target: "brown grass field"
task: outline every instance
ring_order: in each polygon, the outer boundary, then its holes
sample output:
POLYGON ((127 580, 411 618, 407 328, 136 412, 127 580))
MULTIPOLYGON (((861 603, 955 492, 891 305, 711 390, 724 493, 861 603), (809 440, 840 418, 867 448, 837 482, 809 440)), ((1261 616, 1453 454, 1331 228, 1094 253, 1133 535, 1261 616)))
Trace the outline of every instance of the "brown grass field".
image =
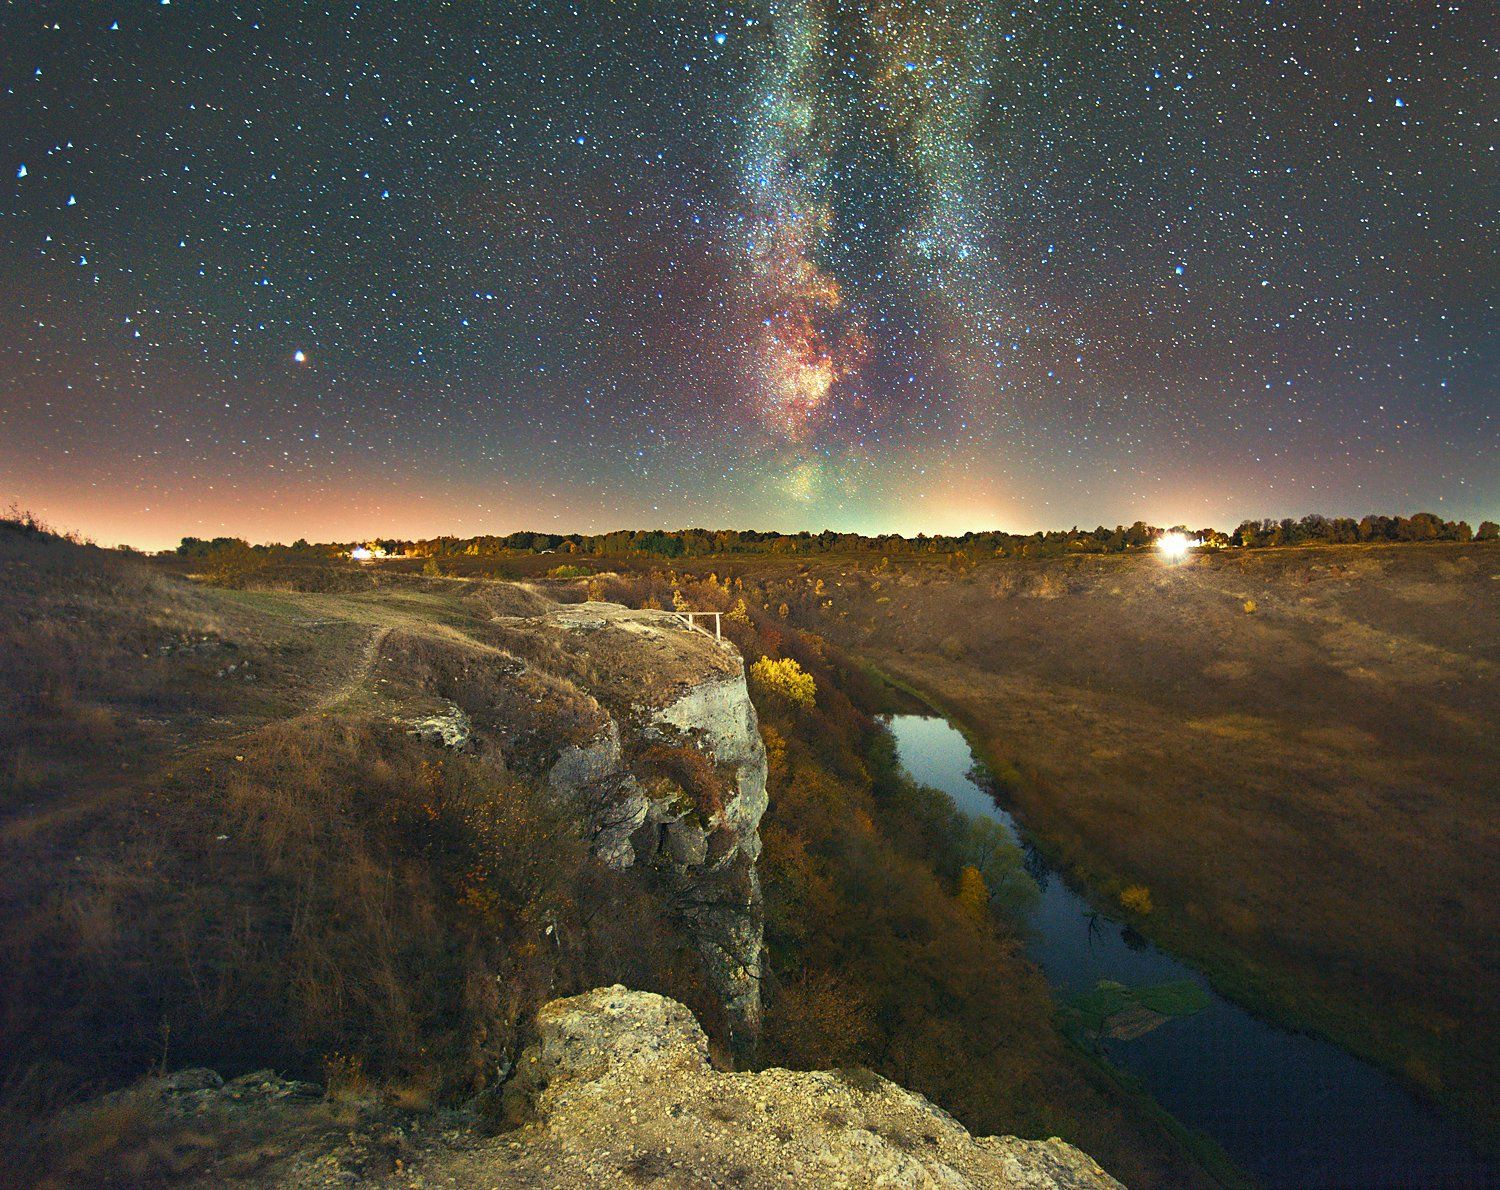
POLYGON ((1154 906, 1139 927, 1204 966, 1225 990, 1283 1021, 1314 1028, 1393 1069, 1494 1137, 1500 906, 1495 884, 1500 745, 1500 545, 1485 543, 1310 547, 1205 553, 1173 565, 1150 553, 985 560, 956 557, 714 560, 690 565, 739 575, 758 604, 832 640, 954 717, 1005 782, 1015 809, 1057 855, 1106 896, 1144 884, 1154 906))

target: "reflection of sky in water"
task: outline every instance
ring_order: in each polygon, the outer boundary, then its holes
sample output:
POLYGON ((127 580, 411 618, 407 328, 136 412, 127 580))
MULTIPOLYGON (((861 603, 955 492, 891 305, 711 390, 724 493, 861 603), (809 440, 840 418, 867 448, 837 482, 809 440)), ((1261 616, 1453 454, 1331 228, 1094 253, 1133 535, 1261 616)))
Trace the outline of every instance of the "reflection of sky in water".
MULTIPOLYGON (((1457 1127, 1416 1100, 1389 1077, 1329 1043, 1273 1027, 1215 994, 1210 1007, 1195 1015, 1173 1019, 1138 1039, 1105 1043, 1110 1060, 1139 1076, 1159 1101, 1181 1121, 1216 1138, 1236 1162, 1267 1184, 1288 1186, 1477 1185, 1486 1182, 1485 1168, 1470 1154, 1457 1127)), ((1053 872, 1041 872, 1042 900, 1030 917, 1029 953, 1062 996, 1092 988, 1102 978, 1132 986, 1190 979, 1208 987, 1198 972, 1138 939, 1134 949, 1123 940, 1121 924, 1099 915, 1053 872)), ((973 757, 961 734, 940 717, 896 716, 889 720, 903 765, 919 783, 942 790, 966 813, 994 818, 1017 834, 1015 823, 968 775, 973 757)))

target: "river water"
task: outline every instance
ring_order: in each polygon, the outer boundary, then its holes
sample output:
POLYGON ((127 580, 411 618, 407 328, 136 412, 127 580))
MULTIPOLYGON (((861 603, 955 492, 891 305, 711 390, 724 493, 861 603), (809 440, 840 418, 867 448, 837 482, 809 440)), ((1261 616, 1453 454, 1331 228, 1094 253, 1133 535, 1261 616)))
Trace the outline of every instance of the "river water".
POLYGON ((968 776, 975 761, 962 734, 942 718, 905 715, 889 718, 902 764, 918 783, 945 791, 964 812, 997 820, 1027 852, 1028 866, 1043 892, 1030 917, 1029 955, 1045 974, 1060 1001, 1110 980, 1132 987, 1190 980, 1209 991, 1209 1007, 1192 1015, 1172 1017, 1152 1031, 1130 1040, 1105 1039, 1102 1044, 1109 1062, 1136 1075, 1162 1106, 1185 1124, 1215 1139, 1239 1166, 1267 1186, 1487 1186, 1486 1169, 1452 1122, 1414 1097, 1388 1075, 1329 1042, 1273 1026, 1213 992, 1201 974, 1103 915, 1041 860, 1012 816, 968 776))

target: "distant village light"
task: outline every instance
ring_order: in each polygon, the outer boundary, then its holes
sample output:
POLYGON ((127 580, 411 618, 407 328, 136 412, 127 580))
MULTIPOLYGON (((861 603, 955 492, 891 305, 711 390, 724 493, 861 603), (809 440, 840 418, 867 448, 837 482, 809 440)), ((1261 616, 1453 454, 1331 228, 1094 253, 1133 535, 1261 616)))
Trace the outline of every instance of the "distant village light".
POLYGON ((1156 546, 1165 558, 1175 560, 1182 558, 1197 543, 1185 534, 1177 531, 1172 531, 1164 534, 1157 539, 1156 546))

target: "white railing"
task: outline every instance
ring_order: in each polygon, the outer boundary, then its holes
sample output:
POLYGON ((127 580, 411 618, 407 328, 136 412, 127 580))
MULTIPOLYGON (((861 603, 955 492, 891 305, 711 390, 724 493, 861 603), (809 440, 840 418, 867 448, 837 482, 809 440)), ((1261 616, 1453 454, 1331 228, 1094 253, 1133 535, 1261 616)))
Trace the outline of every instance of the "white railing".
POLYGON ((708 629, 696 623, 696 617, 712 618, 714 625, 713 634, 715 641, 722 641, 721 613, 717 611, 679 611, 674 613, 684 622, 685 626, 691 630, 703 631, 707 635, 708 629))

